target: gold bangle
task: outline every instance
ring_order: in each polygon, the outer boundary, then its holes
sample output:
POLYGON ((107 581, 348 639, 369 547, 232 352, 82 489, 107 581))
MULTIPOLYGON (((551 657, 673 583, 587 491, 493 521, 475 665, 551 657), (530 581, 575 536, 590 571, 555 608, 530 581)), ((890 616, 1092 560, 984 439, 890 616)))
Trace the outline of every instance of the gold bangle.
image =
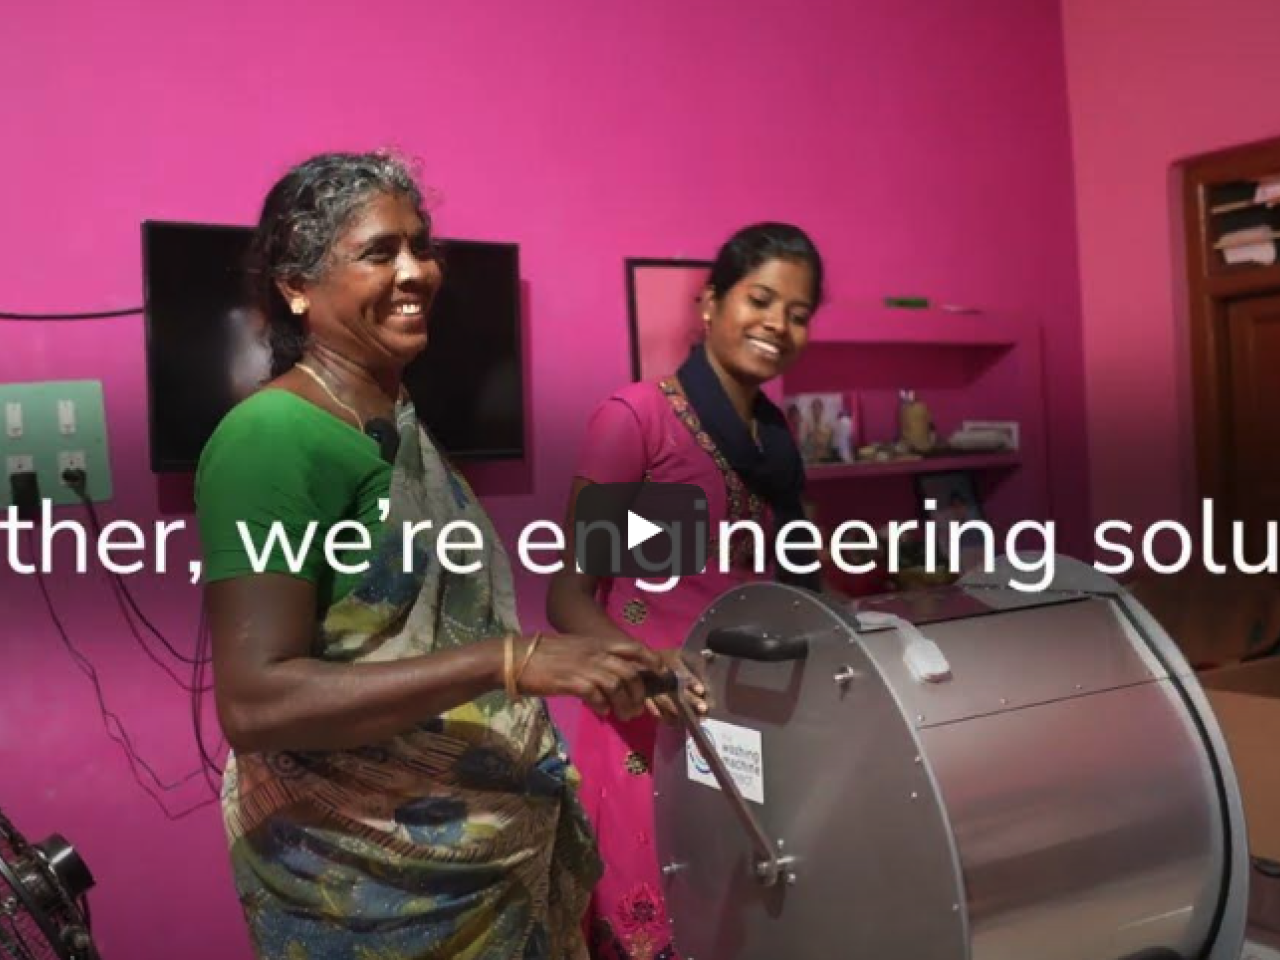
POLYGON ((536 631, 532 637, 526 652, 517 671, 516 670, 514 681, 518 691, 518 684, 543 637, 542 631, 536 631))
POLYGON ((504 668, 503 672, 505 689, 508 699, 514 702, 520 698, 516 689, 516 680, 514 670, 514 650, 515 634, 508 634, 504 641, 504 668))

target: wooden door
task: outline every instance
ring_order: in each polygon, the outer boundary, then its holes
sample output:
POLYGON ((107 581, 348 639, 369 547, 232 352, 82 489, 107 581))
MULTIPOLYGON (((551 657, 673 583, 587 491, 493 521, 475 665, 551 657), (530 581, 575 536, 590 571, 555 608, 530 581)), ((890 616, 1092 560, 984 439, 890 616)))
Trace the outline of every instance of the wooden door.
POLYGON ((1228 366, 1224 391, 1226 402, 1221 472, 1226 503, 1221 504, 1224 516, 1243 521, 1254 560, 1261 559, 1255 551, 1265 547, 1264 533, 1266 521, 1280 521, 1280 327, 1280 293, 1239 299, 1226 303, 1225 351, 1228 366))
POLYGON ((1213 501, 1216 521, 1213 537, 1218 558, 1231 565, 1231 520, 1244 521, 1249 560, 1263 560, 1265 520, 1280 520, 1280 371, 1280 264, 1265 257, 1236 263, 1220 245, 1244 224, 1233 219, 1243 214, 1269 223, 1276 206, 1264 187, 1280 177, 1280 138, 1206 154, 1177 165, 1174 171, 1182 186, 1185 249, 1196 462, 1195 513, 1202 498, 1213 501))

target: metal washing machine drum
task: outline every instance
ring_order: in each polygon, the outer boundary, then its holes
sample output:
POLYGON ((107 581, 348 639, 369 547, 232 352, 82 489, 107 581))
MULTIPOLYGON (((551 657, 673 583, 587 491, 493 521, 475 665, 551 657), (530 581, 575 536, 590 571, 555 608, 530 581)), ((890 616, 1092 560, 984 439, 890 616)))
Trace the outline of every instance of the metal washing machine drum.
POLYGON ((945 589, 890 595, 840 607, 784 585, 762 584, 736 589, 713 604, 688 637, 685 656, 702 661, 714 700, 708 723, 666 728, 659 737, 655 769, 657 835, 669 916, 683 960, 1192 960, 1238 960, 1244 941, 1249 861, 1239 791, 1222 736, 1193 673, 1167 635, 1125 590, 1082 564, 1059 556, 1052 589, 1031 595, 1013 590, 999 571, 945 589))

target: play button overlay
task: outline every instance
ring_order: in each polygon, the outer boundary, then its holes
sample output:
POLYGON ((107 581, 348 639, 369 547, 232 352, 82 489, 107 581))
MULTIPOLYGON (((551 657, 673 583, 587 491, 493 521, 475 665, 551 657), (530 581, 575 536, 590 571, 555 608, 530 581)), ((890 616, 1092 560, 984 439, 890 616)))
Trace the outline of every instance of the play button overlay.
POLYGON ((710 535, 706 494, 696 484, 652 483, 591 484, 583 488, 576 501, 573 543, 578 567, 591 576, 661 580, 702 572, 705 566, 710 535))
POLYGON ((663 527, 649 521, 632 511, 628 510, 627 515, 627 538, 626 549, 631 550, 663 532, 663 527))

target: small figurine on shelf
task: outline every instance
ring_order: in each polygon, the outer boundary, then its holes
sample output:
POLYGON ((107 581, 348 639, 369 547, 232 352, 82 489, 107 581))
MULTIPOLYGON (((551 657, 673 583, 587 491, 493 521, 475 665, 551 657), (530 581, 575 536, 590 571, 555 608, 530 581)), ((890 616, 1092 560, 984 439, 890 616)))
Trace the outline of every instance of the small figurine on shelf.
POLYGON ((913 390, 899 390, 899 422, 900 442, 910 451, 922 454, 927 453, 933 449, 935 442, 935 433, 928 407, 921 401, 917 400, 913 390))

